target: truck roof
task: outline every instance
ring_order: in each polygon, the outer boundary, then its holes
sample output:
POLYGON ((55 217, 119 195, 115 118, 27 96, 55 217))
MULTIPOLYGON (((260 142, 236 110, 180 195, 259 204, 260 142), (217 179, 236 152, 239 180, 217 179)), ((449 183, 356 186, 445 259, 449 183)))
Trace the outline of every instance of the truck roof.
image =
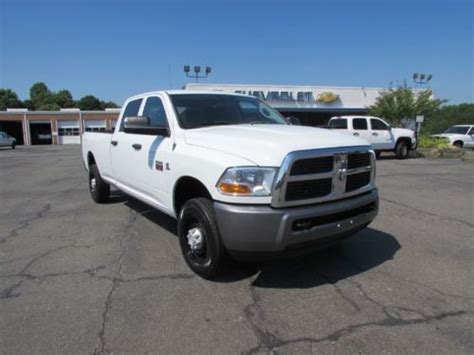
POLYGON ((241 96, 248 97, 249 95, 234 93, 227 92, 215 90, 192 90, 194 91, 188 90, 156 90, 158 91, 154 91, 146 92, 134 95, 128 98, 127 100, 131 99, 138 98, 145 96, 151 96, 149 95, 164 93, 170 95, 188 95, 203 94, 222 95, 241 96))

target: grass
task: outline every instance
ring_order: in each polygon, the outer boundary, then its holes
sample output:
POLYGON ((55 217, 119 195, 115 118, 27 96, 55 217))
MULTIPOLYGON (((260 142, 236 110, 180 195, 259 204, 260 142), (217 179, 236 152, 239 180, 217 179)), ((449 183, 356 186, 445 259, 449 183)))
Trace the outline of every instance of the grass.
POLYGON ((422 136, 419 138, 418 147, 421 148, 432 148, 439 149, 448 148, 452 148, 452 146, 450 145, 448 140, 444 138, 436 138, 428 136, 422 136))

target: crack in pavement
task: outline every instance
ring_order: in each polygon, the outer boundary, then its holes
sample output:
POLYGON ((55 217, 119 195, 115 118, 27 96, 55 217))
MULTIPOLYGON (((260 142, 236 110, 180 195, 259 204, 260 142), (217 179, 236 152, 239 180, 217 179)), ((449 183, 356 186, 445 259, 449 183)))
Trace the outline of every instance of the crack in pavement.
POLYGON ((416 212, 434 217, 441 219, 452 221, 462 224, 463 224, 469 227, 474 228, 474 224, 468 222, 454 217, 445 216, 430 212, 426 211, 407 205, 400 202, 385 198, 379 197, 380 199, 384 201, 407 209, 416 212))
MULTIPOLYGON (((427 323, 440 320, 450 317, 454 317, 474 313, 461 309, 457 309, 441 312, 433 310, 433 314, 430 315, 420 310, 398 305, 386 305, 382 302, 375 299, 365 290, 362 284, 351 278, 345 278, 344 280, 355 286, 359 293, 368 301, 374 305, 384 314, 382 319, 350 325, 337 330, 323 337, 304 337, 289 339, 283 339, 276 334, 271 332, 264 324, 266 320, 265 312, 260 304, 260 298, 255 287, 251 283, 249 286, 249 291, 252 303, 248 305, 244 308, 243 313, 255 335, 259 344, 243 353, 252 354, 262 351, 267 351, 272 353, 276 350, 286 346, 298 343, 307 343, 314 344, 329 341, 337 341, 341 338, 352 334, 365 327, 379 326, 384 327, 409 326, 411 325, 427 323)), ((358 312, 362 311, 362 308, 350 297, 343 292, 337 284, 338 277, 334 278, 324 273, 317 272, 326 282, 334 287, 336 292, 358 312)), ((366 270, 350 260, 346 258, 340 258, 358 271, 366 270)), ((427 289, 438 293, 447 298, 451 296, 444 294, 440 291, 424 285, 427 289)), ((385 274, 389 277, 393 275, 385 274)))
POLYGON ((272 353, 279 348, 298 343, 309 343, 314 344, 329 341, 337 341, 341 338, 352 334, 365 327, 379 326, 384 327, 411 326, 409 325, 428 323, 444 319, 450 317, 454 317, 472 313, 464 310, 459 310, 444 312, 429 316, 419 311, 398 306, 385 306, 371 298, 361 287, 357 289, 370 301, 381 307, 385 317, 380 320, 360 323, 351 325, 337 330, 323 337, 318 338, 314 337, 304 337, 289 339, 282 339, 262 325, 265 320, 265 313, 259 304, 259 297, 256 293, 253 286, 250 286, 250 291, 252 303, 244 309, 244 314, 247 320, 250 324, 259 343, 258 345, 244 352, 246 354, 254 354, 263 350, 272 353), (402 319, 399 314, 393 310, 406 311, 416 313, 419 317, 415 319, 402 319))
MULTIPOLYGON (((96 347, 93 352, 95 354, 104 354, 106 349, 105 342, 105 333, 107 322, 107 315, 111 308, 112 304, 112 296, 119 284, 115 278, 111 279, 112 284, 108 293, 106 297, 104 309, 101 316, 101 326, 98 335, 99 343, 96 347)), ((117 275, 120 276, 122 272, 123 268, 123 260, 128 250, 127 246, 127 242, 131 237, 131 229, 134 223, 136 222, 138 214, 133 212, 130 209, 128 210, 129 216, 127 224, 124 229, 123 236, 120 241, 121 252, 119 255, 115 264, 118 265, 117 270, 117 275)))
MULTIPOLYGON (((420 282, 404 278, 398 275, 384 271, 374 269, 372 272, 395 278, 401 281, 414 284, 415 285, 420 286, 436 293, 444 297, 449 297, 458 298, 462 300, 469 301, 473 301, 474 297, 470 297, 462 295, 450 293, 445 292, 433 287, 427 285, 420 282)), ((340 258, 358 271, 361 272, 367 271, 367 269, 362 267, 345 255, 340 255, 340 258)))
POLYGON ((34 221, 44 217, 44 214, 50 211, 51 209, 51 204, 47 203, 37 212, 31 217, 21 222, 20 221, 20 225, 10 230, 6 236, 1 238, 0 239, 0 244, 4 243, 10 239, 18 235, 18 231, 19 231, 28 227, 34 221))
MULTIPOLYGON (((5 289, 0 291, 0 299, 16 298, 20 296, 20 293, 13 293, 19 287, 27 280, 32 280, 44 277, 43 275, 33 275, 26 272, 33 264, 41 259, 46 257, 61 250, 69 248, 88 248, 92 245, 81 246, 76 244, 71 245, 64 245, 40 254, 32 259, 18 272, 14 274, 4 275, 0 276, 2 278, 22 277, 23 279, 17 283, 5 289)), ((67 273, 58 273, 53 275, 59 276, 62 274, 69 274, 67 273)), ((79 272, 84 273, 85 271, 79 272)))

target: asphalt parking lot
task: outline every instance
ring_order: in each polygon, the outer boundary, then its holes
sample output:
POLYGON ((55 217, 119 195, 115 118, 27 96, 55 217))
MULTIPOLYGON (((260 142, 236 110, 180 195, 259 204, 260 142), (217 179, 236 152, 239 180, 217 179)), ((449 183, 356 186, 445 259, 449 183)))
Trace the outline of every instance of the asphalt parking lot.
POLYGON ((78 146, 0 149, 0 353, 139 353, 148 352, 173 353, 369 353, 474 353, 474 165, 456 160, 413 159, 402 161, 385 159, 378 162, 377 172, 381 198, 380 214, 371 226, 345 242, 340 250, 330 250, 294 260, 231 268, 226 277, 217 282, 204 281, 190 272, 181 258, 174 220, 118 192, 107 206, 94 204, 90 197, 78 146))

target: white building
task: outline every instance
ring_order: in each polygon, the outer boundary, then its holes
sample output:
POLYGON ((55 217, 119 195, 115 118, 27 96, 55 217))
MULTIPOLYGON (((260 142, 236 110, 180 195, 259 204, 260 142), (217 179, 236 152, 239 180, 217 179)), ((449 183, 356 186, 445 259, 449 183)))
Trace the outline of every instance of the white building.
POLYGON ((303 124, 316 126, 326 124, 330 117, 344 114, 348 115, 353 114, 366 114, 369 107, 375 103, 377 97, 386 89, 382 88, 348 87, 308 86, 280 85, 257 85, 235 84, 222 84, 192 83, 185 85, 184 89, 189 90, 206 90, 239 93, 246 94, 258 97, 262 99, 282 113, 285 116, 294 116, 299 118, 303 124))

